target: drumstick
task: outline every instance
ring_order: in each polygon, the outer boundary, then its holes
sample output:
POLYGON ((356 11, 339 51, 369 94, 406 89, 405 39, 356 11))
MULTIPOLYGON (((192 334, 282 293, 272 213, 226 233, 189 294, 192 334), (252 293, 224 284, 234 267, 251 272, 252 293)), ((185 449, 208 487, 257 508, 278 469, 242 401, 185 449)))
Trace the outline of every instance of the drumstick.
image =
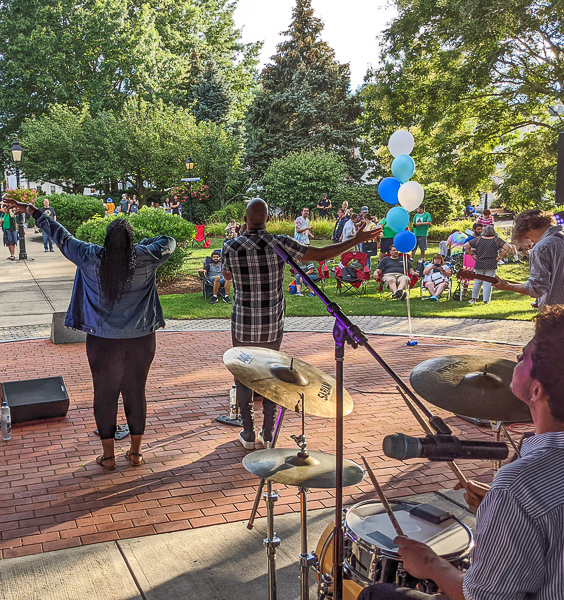
MULTIPOLYGON (((433 431, 420 413, 418 409, 398 385, 396 387, 414 416, 422 427, 425 433, 433 435, 433 431)), ((456 464, 452 461, 447 461, 447 464, 451 469, 464 489, 467 489, 468 480, 467 479, 456 464)))
POLYGON ((395 516, 393 511, 390 506, 388 501, 383 492, 373 472, 364 457, 361 457, 364 463, 366 469, 372 482, 379 497, 397 534, 401 536, 406 536, 405 535, 395 516))

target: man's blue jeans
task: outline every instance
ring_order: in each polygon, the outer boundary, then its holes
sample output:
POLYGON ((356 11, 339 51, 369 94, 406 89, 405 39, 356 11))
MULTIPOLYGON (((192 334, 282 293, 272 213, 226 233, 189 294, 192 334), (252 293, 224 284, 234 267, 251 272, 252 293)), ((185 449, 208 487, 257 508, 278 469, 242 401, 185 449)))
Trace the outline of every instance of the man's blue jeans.
POLYGON ((49 251, 47 250, 53 251, 53 242, 49 235, 43 231, 42 230, 43 242, 43 243, 45 251, 49 251))

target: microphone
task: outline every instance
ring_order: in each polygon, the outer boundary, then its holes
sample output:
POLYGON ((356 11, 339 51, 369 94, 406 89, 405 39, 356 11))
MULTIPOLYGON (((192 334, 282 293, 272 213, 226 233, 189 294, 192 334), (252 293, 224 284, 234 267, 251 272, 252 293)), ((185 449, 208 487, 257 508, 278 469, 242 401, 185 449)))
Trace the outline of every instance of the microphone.
POLYGON ((502 460, 508 457, 508 446, 503 442, 495 442, 471 440, 463 440, 451 435, 428 435, 423 438, 407 436, 401 433, 385 436, 383 443, 383 452, 388 457, 400 460, 420 457, 438 461, 451 461, 459 459, 502 460))

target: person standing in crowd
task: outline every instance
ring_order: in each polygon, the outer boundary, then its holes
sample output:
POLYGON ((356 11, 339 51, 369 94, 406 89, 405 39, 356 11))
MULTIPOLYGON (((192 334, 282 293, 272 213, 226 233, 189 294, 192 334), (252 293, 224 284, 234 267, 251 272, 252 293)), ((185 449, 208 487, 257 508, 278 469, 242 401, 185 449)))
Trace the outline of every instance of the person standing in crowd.
MULTIPOLYGON (((494 227, 491 224, 483 228, 481 236, 465 243, 464 247, 465 251, 470 253, 476 258, 476 262, 474 272, 478 274, 495 277, 498 263, 511 249, 509 245, 496 235, 494 227)), ((489 304, 491 300, 492 284, 475 279, 472 290, 472 298, 468 304, 474 304, 478 301, 481 287, 483 282, 483 298, 484 304, 489 304)))
POLYGON ((332 238, 332 243, 338 243, 342 241, 343 229, 347 220, 349 220, 349 217, 345 215, 345 211, 341 208, 337 210, 338 217, 333 231, 332 238))
POLYGON ((485 209, 482 214, 478 217, 477 222, 478 223, 482 225, 484 227, 488 225, 493 225, 494 223, 494 219, 492 214, 490 210, 489 209, 485 209))
POLYGON ((139 202, 136 195, 134 194, 130 202, 129 211, 130 214, 137 214, 139 210, 139 202))
POLYGON ((564 304, 564 229, 561 225, 557 225, 552 213, 534 209, 522 211, 516 218, 513 231, 513 240, 518 247, 526 247, 534 243, 533 250, 529 253, 530 275, 526 282, 521 284, 501 280, 493 286, 497 289, 516 292, 537 299, 538 307, 560 304, 564 304))
POLYGON ((318 200, 317 208, 320 217, 325 217, 329 216, 329 212, 332 208, 332 204, 328 198, 326 193, 323 193, 319 202, 318 200))
MULTIPOLYGON (((43 199, 43 208, 39 209, 41 213, 46 215, 52 218, 53 220, 57 221, 56 213, 55 209, 50 206, 50 202, 48 198, 43 199)), ((42 230, 43 243, 45 252, 54 252, 53 241, 46 232, 42 230)))
POLYGON ((295 223, 294 239, 301 243, 305 245, 310 245, 310 238, 314 238, 312 231, 313 227, 309 225, 309 208, 304 207, 301 212, 301 216, 297 217, 295 223))
POLYGON ((122 195, 121 200, 119 206, 119 212, 122 214, 127 214, 129 211, 130 205, 130 201, 127 194, 125 193, 123 194, 122 195))
MULTIPOLYGON (((367 255, 367 265, 369 270, 371 270, 371 264, 372 256, 376 256, 378 253, 378 241, 370 241, 364 243, 360 245, 359 250, 367 255)), ((364 231, 371 231, 377 228, 377 219, 375 223, 375 221, 371 215, 366 211, 363 215, 363 222, 365 225, 364 231)), ((359 227, 360 225, 357 219, 356 227, 359 227)), ((363 207, 363 211, 366 207, 363 207)))
POLYGON ((179 197, 176 193, 173 197, 171 205, 171 214, 176 215, 180 215, 180 201, 179 197))
POLYGON ((77 266, 73 293, 65 320, 65 326, 87 332, 86 349, 94 386, 94 414, 104 453, 96 459, 97 464, 107 470, 115 470, 114 440, 119 396, 121 392, 131 436, 131 447, 124 457, 134 466, 142 465, 141 443, 145 428, 147 406, 145 392, 146 381, 156 348, 155 331, 165 325, 156 287, 155 275, 157 268, 169 258, 177 245, 173 237, 162 236, 146 239, 135 245, 133 228, 127 220, 120 218, 113 220, 108 226, 103 247, 77 240, 61 225, 29 204, 8 200, 9 207, 16 212, 33 216, 41 230, 53 238, 64 256, 77 266))
POLYGON ((350 207, 349 209, 349 205, 348 201, 343 201, 342 203, 342 207, 341 207, 346 217, 347 215, 349 218, 352 213, 352 209, 350 207))
MULTIPOLYGON (((223 248, 223 272, 226 279, 234 280, 234 296, 232 318, 232 346, 253 346, 279 350, 283 338, 285 307, 285 299, 283 286, 285 264, 273 248, 278 244, 297 262, 322 262, 341 254, 354 245, 378 237, 380 229, 368 233, 361 228, 352 240, 319 248, 308 246, 287 236, 281 235, 274 236, 266 231, 266 224, 269 219, 268 205, 258 197, 248 202, 245 219, 246 231, 235 239, 225 241, 223 248)), ((237 380, 237 401, 244 427, 238 438, 245 449, 255 449, 254 415, 251 390, 237 380)), ((263 426, 258 439, 264 445, 272 441, 274 429, 276 404, 265 398, 263 402, 263 426)))
MULTIPOLYGON (((564 571, 561 567, 564 550, 564 377, 564 354, 554 350, 561 347, 564 336, 564 306, 548 306, 537 316, 534 337, 524 348, 514 369, 510 388, 514 395, 529 407, 536 434, 524 440, 519 458, 500 469, 491 485, 468 481, 465 497, 470 509, 477 513, 476 529, 470 567, 464 572, 439 556, 426 544, 403 536, 394 539, 405 570, 416 579, 432 579, 441 591, 441 595, 431 595, 389 583, 371 585, 362 591, 357 600, 551 600, 559 600, 564 597, 564 571)), ((462 489, 458 483, 454 489, 462 489)))
POLYGON ((369 211, 367 206, 363 206, 358 214, 357 222, 357 226, 359 226, 366 220, 368 221, 367 217, 369 217, 369 211))
POLYGON ((15 216, 15 212, 4 203, 2 203, 0 215, 0 222, 2 223, 3 239, 3 243, 9 250, 9 254, 8 260, 15 261, 15 253, 18 240, 18 234, 15 216))
POLYGON ((352 213, 347 221, 346 221, 343 229, 342 240, 344 242, 348 241, 354 238, 356 234, 356 225, 358 217, 357 213, 352 213))
POLYGON ((390 252, 393 242, 395 236, 397 232, 388 226, 386 218, 382 218, 379 223, 383 228, 383 234, 380 240, 380 252, 379 259, 380 261, 390 252))
POLYGON ((115 205, 112 199, 113 198, 108 198, 106 204, 105 203, 106 216, 114 214, 115 209, 115 205))
POLYGON ((170 198, 166 197, 164 200, 163 205, 164 211, 165 209, 165 214, 172 214, 172 211, 170 198))
POLYGON ((416 237, 417 242, 410 258, 413 262, 418 246, 421 253, 421 259, 423 261, 427 247, 427 239, 429 228, 432 223, 432 216, 427 212, 422 204, 416 209, 416 214, 414 215, 412 224, 413 226, 413 231, 416 237))

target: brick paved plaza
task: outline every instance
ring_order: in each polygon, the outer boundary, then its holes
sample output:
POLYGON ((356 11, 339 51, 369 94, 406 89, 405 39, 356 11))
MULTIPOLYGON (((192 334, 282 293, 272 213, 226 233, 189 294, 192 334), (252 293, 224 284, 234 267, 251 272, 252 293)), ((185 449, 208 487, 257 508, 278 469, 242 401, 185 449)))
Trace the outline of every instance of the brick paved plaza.
MULTIPOLYGON (((221 362, 222 353, 231 346, 229 332, 159 332, 157 354, 148 382, 148 421, 144 444, 145 465, 133 469, 122 456, 129 447, 128 437, 116 446, 117 470, 105 473, 94 461, 102 446, 93 432, 92 385, 83 344, 56 346, 46 339, 0 344, 1 381, 63 375, 72 402, 66 419, 13 426, 13 439, 0 447, 0 553, 6 558, 95 543, 244 520, 249 516, 258 480, 241 466, 245 452, 237 441, 239 429, 221 425, 213 419, 227 412, 228 392, 233 380, 221 362)), ((383 436, 399 431, 418 436, 422 434, 394 388, 394 383, 363 349, 348 349, 346 359, 346 386, 355 401, 355 409, 345 422, 345 457, 359 462, 361 454, 368 458, 387 494, 396 497, 451 487, 455 478, 445 464, 416 460, 401 463, 384 457, 380 446, 383 436)), ((405 347, 405 339, 371 335, 370 342, 406 381, 412 368, 425 359, 451 354, 480 354, 515 359, 517 347, 458 341, 420 339, 418 347, 405 347)), ((286 333, 282 349, 333 375, 333 339, 329 333, 286 333)), ((334 454, 334 421, 307 417, 309 448, 334 454)), ((281 487, 276 514, 300 510, 295 488, 281 487)), ((288 413, 278 447, 293 446, 290 435, 299 433, 299 416, 288 413)), ((488 463, 467 462, 460 464, 467 475, 489 481, 492 475, 488 463)), ((446 415, 455 435, 462 432, 467 437, 482 437, 486 434, 456 417, 446 415)), ((333 490, 317 490, 309 495, 309 509, 333 506, 333 490)), ((374 496, 370 482, 346 489, 345 504, 374 496)), ((122 407, 119 420, 124 421, 122 407)))

